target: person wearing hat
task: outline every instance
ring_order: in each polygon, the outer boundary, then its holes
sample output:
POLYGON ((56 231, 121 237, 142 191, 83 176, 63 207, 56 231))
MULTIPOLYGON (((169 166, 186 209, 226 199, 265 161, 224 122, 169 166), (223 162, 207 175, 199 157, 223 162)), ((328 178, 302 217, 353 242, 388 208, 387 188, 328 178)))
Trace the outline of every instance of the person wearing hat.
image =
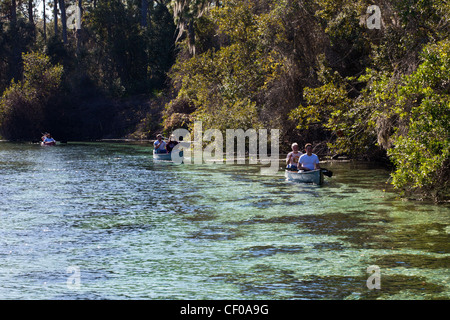
POLYGON ((166 144, 164 140, 163 142, 163 138, 161 134, 159 134, 157 135, 157 139, 154 143, 154 148, 156 153, 167 153, 166 146, 166 144))

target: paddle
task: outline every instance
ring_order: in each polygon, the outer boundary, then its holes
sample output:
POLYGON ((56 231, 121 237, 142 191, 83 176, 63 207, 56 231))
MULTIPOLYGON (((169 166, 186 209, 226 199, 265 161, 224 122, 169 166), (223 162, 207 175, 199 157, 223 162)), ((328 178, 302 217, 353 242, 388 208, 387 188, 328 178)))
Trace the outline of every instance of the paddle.
POLYGON ((327 169, 323 168, 321 168, 322 173, 327 176, 330 177, 334 176, 333 175, 333 172, 327 169))

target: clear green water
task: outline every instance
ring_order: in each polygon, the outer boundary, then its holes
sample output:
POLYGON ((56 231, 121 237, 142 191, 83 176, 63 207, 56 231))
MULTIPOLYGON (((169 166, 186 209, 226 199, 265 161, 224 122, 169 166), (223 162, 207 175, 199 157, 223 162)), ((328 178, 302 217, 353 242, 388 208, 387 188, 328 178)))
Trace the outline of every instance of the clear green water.
POLYGON ((399 200, 386 183, 390 174, 385 169, 366 164, 332 163, 324 165, 335 173, 322 187, 286 182, 282 170, 275 176, 262 176, 257 165, 177 165, 165 162, 153 163, 150 145, 145 144, 77 143, 52 147, 2 142, 0 146, 0 299, 450 299, 450 207, 399 200), (366 282, 369 276, 366 269, 372 265, 379 265, 381 289, 367 289, 366 282), (80 269, 79 288, 67 284, 69 265, 80 269))

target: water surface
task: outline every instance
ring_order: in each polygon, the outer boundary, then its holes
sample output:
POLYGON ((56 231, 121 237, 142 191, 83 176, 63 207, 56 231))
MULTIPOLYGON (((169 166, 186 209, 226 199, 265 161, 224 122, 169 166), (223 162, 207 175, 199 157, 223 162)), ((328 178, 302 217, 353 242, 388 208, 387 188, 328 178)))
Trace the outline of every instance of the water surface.
POLYGON ((0 146, 0 299, 450 299, 450 231, 449 206, 400 200, 388 185, 389 171, 384 168, 362 163, 331 163, 322 165, 335 173, 322 187, 285 181, 282 170, 275 176, 262 176, 258 165, 178 165, 166 162, 152 162, 152 147, 143 143, 71 143, 54 147, 2 142, 0 146), (379 266, 381 289, 368 289, 366 282, 369 276, 366 269, 372 265, 379 266), (79 286, 70 285, 67 267, 76 267, 80 272, 79 286))

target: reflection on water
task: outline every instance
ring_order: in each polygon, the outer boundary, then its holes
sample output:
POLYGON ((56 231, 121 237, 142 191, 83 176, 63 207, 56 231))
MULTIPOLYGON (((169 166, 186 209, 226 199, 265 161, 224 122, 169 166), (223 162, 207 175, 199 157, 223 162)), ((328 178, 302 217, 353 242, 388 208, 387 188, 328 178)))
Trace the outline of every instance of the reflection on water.
POLYGON ((448 271, 450 264, 450 207, 400 200, 387 184, 389 172, 375 165, 352 163, 329 163, 325 165, 335 173, 322 187, 285 181, 282 170, 275 176, 262 176, 257 165, 177 165, 166 162, 153 162, 150 146, 145 144, 77 143, 46 148, 28 144, 0 143, 0 217, 2 222, 0 226, 0 298, 7 299, 440 299, 450 299, 448 271), (378 265, 381 271, 381 290, 369 290, 366 285, 369 265, 378 265), (80 287, 77 291, 67 285, 69 265, 80 267, 80 287))

